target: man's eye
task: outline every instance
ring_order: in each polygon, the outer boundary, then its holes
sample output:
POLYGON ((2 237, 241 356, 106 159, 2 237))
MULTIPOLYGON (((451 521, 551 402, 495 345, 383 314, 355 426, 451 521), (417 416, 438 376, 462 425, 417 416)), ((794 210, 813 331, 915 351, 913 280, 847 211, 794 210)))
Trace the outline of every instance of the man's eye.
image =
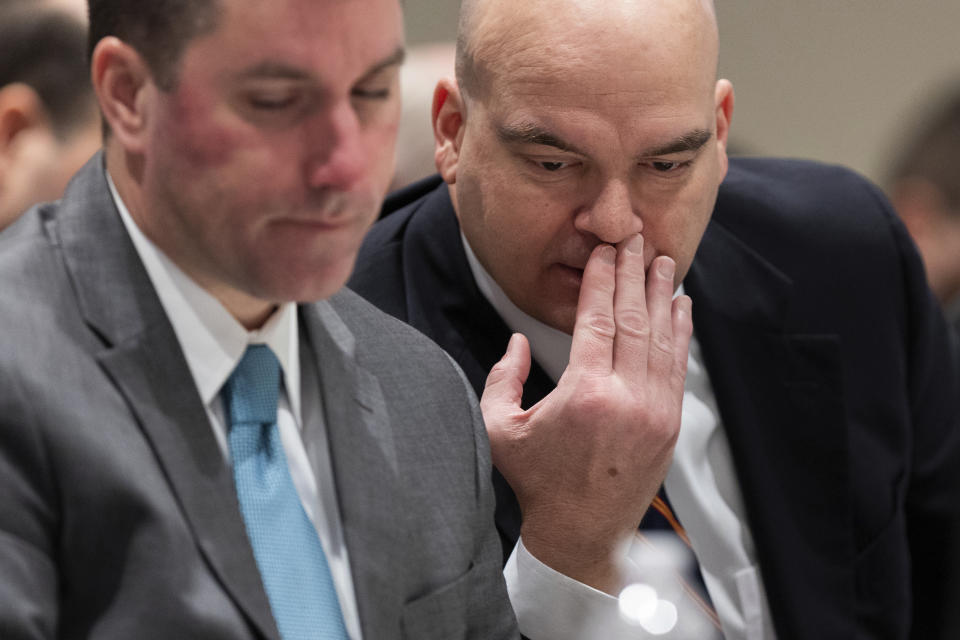
POLYGON ((290 94, 279 94, 275 95, 265 94, 260 95, 253 95, 248 98, 250 105, 254 108, 260 110, 279 110, 287 108, 295 104, 297 100, 296 95, 290 94))
POLYGON ((390 88, 374 89, 370 89, 356 88, 351 92, 354 97, 366 100, 385 100, 389 98, 391 94, 390 88))
POLYGON ((684 163, 677 162, 655 161, 650 164, 656 171, 665 173, 673 171, 681 167, 684 163))
POLYGON ((567 163, 563 162, 555 162, 543 161, 538 163, 543 169, 549 172, 555 172, 567 166, 567 163))

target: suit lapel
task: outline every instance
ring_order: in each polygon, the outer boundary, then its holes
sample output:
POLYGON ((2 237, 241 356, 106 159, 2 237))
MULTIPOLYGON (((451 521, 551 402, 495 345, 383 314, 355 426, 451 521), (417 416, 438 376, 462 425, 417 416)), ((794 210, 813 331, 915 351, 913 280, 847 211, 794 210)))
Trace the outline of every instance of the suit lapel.
MULTIPOLYGON (((407 299, 407 322, 429 336, 453 357, 464 371, 478 397, 482 394, 487 374, 505 352, 511 331, 484 297, 477 286, 464 253, 460 231, 446 185, 442 184, 422 202, 422 210, 412 217, 403 245, 403 276, 407 299)), ((496 522, 506 559, 520 535, 521 515, 514 493, 497 469, 493 470, 493 481, 496 497, 496 522)), ((556 386, 534 360, 524 391, 522 404, 525 409, 535 404, 556 386)))
MULTIPOLYGON (((475 282, 464 252, 459 228, 446 185, 442 184, 422 203, 423 211, 413 217, 404 240, 404 283, 407 293, 407 322, 428 335, 451 355, 463 369, 478 396, 482 393, 487 374, 505 353, 511 331, 481 293, 475 282)), ((524 391, 523 404, 525 409, 536 403, 555 386, 538 364, 534 362, 524 391)))
POLYGON ((798 333, 791 330, 792 282, 741 241, 715 219, 708 228, 684 286, 693 299, 695 330, 718 404, 724 429, 728 436, 771 610, 780 637, 821 637, 823 628, 842 629, 850 625, 849 613, 853 608, 852 557, 854 553, 848 471, 849 446, 844 413, 839 339, 833 335, 798 333))
POLYGON ((151 446, 192 531, 201 554, 249 621, 267 638, 279 639, 236 500, 231 472, 222 457, 189 370, 174 333, 110 196, 100 153, 91 160, 72 183, 52 232, 62 247, 65 264, 73 282, 82 316, 103 343, 96 358, 123 395, 151 446))
MULTIPOLYGON (((327 435, 345 541, 348 552, 363 635, 367 638, 390 638, 396 635, 400 603, 396 597, 404 591, 398 583, 402 578, 402 533, 395 524, 403 520, 398 510, 404 502, 396 499, 400 484, 397 456, 385 403, 378 380, 354 360, 354 336, 328 302, 300 307, 302 371, 316 373, 303 376, 306 385, 311 380, 320 387, 327 435)), ((313 425, 305 425, 304 444, 314 470, 318 465, 318 449, 322 437, 313 425)), ((304 387, 303 398, 318 391, 304 387)))

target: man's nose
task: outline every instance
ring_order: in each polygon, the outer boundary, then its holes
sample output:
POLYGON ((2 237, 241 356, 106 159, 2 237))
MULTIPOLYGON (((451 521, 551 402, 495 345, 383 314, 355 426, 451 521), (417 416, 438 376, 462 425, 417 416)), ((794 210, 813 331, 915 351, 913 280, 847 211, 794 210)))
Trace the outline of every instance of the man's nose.
POLYGON ((602 242, 615 245, 630 236, 642 231, 643 225, 639 211, 635 210, 629 184, 620 180, 610 180, 603 184, 595 198, 577 212, 574 222, 576 228, 582 232, 591 234, 602 242))
POLYGON ((348 189, 363 179, 369 170, 369 163, 363 143, 361 123, 349 100, 343 100, 317 116, 309 126, 307 137, 307 182, 312 188, 321 189, 325 188, 348 189))

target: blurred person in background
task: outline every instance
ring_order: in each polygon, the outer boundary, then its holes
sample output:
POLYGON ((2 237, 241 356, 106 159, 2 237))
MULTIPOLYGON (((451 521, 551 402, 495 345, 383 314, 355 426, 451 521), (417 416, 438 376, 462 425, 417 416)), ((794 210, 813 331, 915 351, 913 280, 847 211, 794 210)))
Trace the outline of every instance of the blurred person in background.
POLYGON ((435 173, 434 150, 430 113, 437 79, 454 77, 455 42, 439 42, 410 47, 401 70, 401 83, 402 111, 397 137, 395 171, 391 186, 392 192, 418 180, 435 173))
POLYGON ((893 205, 904 221, 922 256, 930 286, 942 305, 952 327, 960 336, 960 85, 956 85, 933 113, 917 125, 912 137, 894 161, 887 183, 887 189, 893 205))
POLYGON ((87 5, 86 0, 35 0, 44 3, 50 7, 60 9, 74 16, 86 25, 87 21, 87 5))
POLYGON ((59 198, 68 180, 100 146, 100 122, 86 63, 86 28, 82 2, 27 0, 4 0, 0 5, 0 229, 8 225, 31 204, 59 198))

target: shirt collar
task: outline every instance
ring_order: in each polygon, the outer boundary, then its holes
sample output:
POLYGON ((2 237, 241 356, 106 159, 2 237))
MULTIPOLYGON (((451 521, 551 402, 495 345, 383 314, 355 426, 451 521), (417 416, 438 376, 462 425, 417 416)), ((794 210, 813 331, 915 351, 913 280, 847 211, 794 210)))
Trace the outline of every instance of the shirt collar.
POLYGON ((289 302, 281 305, 260 329, 248 332, 218 300, 194 281, 166 256, 140 229, 132 218, 108 173, 108 185, 123 222, 172 325, 196 386, 205 405, 210 406, 250 344, 266 344, 276 356, 280 364, 287 397, 298 425, 302 424, 300 409, 300 379, 296 304, 289 302))
POLYGON ((461 239, 472 274, 482 294, 512 331, 524 334, 530 343, 532 356, 550 378, 556 383, 567 366, 572 339, 570 335, 553 328, 527 314, 516 306, 480 263, 470 247, 462 232, 461 239))

